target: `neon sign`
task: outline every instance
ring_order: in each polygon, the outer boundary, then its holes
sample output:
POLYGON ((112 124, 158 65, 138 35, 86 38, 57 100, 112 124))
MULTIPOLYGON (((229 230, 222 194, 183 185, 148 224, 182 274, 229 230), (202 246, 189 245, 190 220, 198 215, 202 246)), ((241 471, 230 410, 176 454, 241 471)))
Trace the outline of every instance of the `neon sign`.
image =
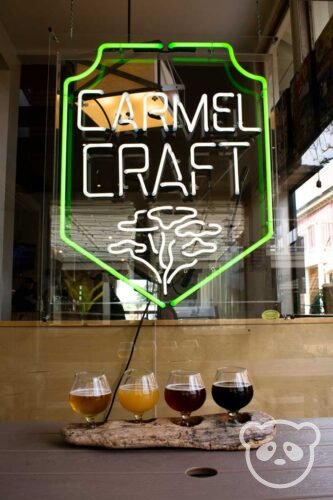
MULTIPOLYGON (((189 111, 177 92, 171 93, 164 89, 131 92, 127 90, 109 94, 102 87, 102 78, 98 76, 93 86, 79 88, 77 84, 95 72, 105 72, 106 63, 102 65, 103 54, 111 50, 141 49, 162 50, 161 44, 105 44, 99 47, 95 62, 82 73, 68 78, 64 82, 63 100, 60 210, 60 236, 65 243, 98 266, 129 285, 163 309, 167 302, 175 306, 268 241, 273 234, 267 84, 265 79, 248 71, 240 66, 229 44, 186 44, 170 43, 169 50, 194 48, 226 50, 230 60, 226 73, 229 79, 226 89, 197 93, 189 111), (203 207, 203 200, 208 194, 202 187, 203 179, 213 179, 209 188, 216 200, 215 207, 222 203, 220 178, 228 175, 228 199, 240 199, 244 185, 244 177, 249 168, 244 162, 253 163, 255 149, 259 181, 259 201, 261 217, 261 228, 255 241, 239 245, 239 251, 229 255, 225 248, 232 232, 232 224, 216 216, 210 217, 208 202, 203 207), (72 138, 75 134, 81 137, 77 148, 82 179, 81 184, 83 197, 90 203, 105 200, 111 212, 117 212, 134 192, 135 200, 124 219, 119 219, 106 238, 103 250, 109 257, 102 257, 88 249, 73 236, 71 215, 72 211, 71 175, 73 168, 72 138), (118 262, 130 261, 159 288, 156 295, 138 286, 122 273, 118 262), (172 284, 188 269, 198 269, 198 281, 187 289, 175 292, 172 284), (112 175, 105 187, 92 182, 92 172, 100 162, 112 175), (250 80, 253 87, 249 89, 232 81, 230 67, 245 80, 250 80), (256 112, 249 117, 247 111, 247 94, 254 98, 256 112)), ((226 64, 224 59, 218 59, 219 64, 226 64)))

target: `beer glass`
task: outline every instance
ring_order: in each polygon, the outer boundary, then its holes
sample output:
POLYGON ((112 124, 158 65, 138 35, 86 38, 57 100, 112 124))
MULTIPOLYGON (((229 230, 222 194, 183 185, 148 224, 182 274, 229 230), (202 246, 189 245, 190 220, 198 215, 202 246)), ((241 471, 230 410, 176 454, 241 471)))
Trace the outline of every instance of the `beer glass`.
POLYGON ((142 422, 142 417, 144 413, 152 409, 157 404, 159 397, 159 388, 154 373, 141 369, 130 369, 125 371, 118 390, 118 399, 121 406, 134 414, 135 422, 139 423, 142 422))
POLYGON ((212 396, 216 404, 228 411, 229 421, 234 422, 238 421, 239 410, 249 404, 253 397, 253 387, 249 379, 248 374, 246 369, 241 367, 226 366, 218 369, 212 387, 212 396))
POLYGON ((85 372, 78 372, 75 375, 73 384, 69 394, 69 402, 72 409, 84 417, 90 426, 95 426, 95 417, 106 410, 111 400, 111 390, 105 374, 101 374, 85 372))
POLYGON ((193 423, 190 418, 192 412, 197 410, 204 404, 206 397, 206 389, 200 373, 194 371, 178 370, 174 370, 170 372, 164 394, 166 403, 174 410, 180 412, 181 416, 181 420, 180 425, 189 427, 193 425, 193 423))

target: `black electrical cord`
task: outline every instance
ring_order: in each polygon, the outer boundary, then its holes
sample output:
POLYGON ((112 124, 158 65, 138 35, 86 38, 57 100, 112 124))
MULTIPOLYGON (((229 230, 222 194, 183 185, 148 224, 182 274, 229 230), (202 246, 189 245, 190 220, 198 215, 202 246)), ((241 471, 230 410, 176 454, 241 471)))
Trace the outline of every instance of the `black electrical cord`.
POLYGON ((113 407, 115 400, 116 395, 120 385, 123 375, 130 365, 133 355, 135 347, 141 328, 149 307, 151 301, 148 301, 145 309, 140 320, 137 330, 134 337, 131 349, 126 365, 121 374, 119 377, 117 384, 114 390, 112 400, 108 411, 103 422, 106 423, 109 417, 113 407))

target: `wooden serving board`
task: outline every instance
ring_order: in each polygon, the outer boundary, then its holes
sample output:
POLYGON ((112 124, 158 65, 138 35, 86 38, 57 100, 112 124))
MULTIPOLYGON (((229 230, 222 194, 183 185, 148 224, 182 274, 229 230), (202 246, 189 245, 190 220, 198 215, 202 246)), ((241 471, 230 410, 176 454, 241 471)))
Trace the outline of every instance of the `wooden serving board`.
POLYGON ((272 440, 275 434, 275 421, 271 416, 265 413, 256 411, 241 414, 242 423, 232 424, 228 422, 227 414, 215 414, 198 417, 192 417, 196 424, 192 427, 183 427, 179 425, 179 419, 173 418, 159 418, 141 423, 136 423, 132 421, 110 421, 92 428, 87 427, 87 424, 70 424, 64 427, 61 432, 68 443, 80 446, 102 447, 114 449, 149 448, 163 447, 172 448, 193 448, 209 450, 222 450, 231 451, 244 449, 239 438, 239 433, 242 426, 248 421, 254 424, 246 431, 246 440, 252 448, 257 448, 263 444, 272 440), (267 422, 263 429, 259 426, 267 422))

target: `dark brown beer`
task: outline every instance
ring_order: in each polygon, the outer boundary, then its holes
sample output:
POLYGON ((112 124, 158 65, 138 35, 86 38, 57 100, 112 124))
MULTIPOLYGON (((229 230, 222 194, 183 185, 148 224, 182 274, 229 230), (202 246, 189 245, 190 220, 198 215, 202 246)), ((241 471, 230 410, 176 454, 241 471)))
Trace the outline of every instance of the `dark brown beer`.
POLYGON ((253 385, 237 385, 233 382, 215 382, 212 387, 212 396, 215 402, 221 407, 231 412, 237 412, 242 408, 249 404, 253 397, 253 385))
POLYGON ((69 401, 70 405, 74 411, 84 416, 89 417, 94 416, 104 411, 108 406, 111 400, 111 392, 101 393, 103 394, 97 394, 91 389, 79 389, 72 391, 69 395, 69 401))
POLYGON ((171 384, 165 387, 165 400, 172 409, 184 414, 191 413, 196 410, 200 408, 203 404, 206 398, 206 392, 205 388, 200 386, 194 387, 188 384, 171 384))

